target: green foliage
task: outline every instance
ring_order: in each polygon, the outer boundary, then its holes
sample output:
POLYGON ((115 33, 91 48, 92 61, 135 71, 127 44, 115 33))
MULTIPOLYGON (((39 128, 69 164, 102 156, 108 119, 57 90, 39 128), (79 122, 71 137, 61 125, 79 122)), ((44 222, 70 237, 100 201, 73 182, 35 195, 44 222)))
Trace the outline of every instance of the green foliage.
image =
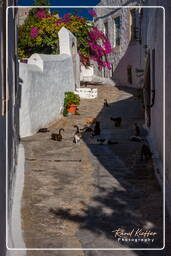
POLYGON ((80 103, 80 99, 79 95, 77 95, 72 92, 65 92, 64 105, 64 110, 63 112, 64 116, 67 115, 68 111, 66 110, 72 105, 79 105, 80 103))
MULTIPOLYGON (((60 53, 59 52, 58 30, 54 22, 55 22, 55 18, 42 19, 33 21, 32 17, 31 17, 26 20, 26 21, 24 25, 20 26, 19 31, 19 42, 18 40, 19 50, 25 51, 24 52, 26 58, 30 57, 33 53, 56 54, 60 53), (32 28, 35 27, 37 28, 39 32, 35 38, 30 37, 31 28, 32 28)), ((19 59, 23 56, 19 55, 19 59)))
POLYGON ((87 24, 86 19, 82 18, 82 20, 78 20, 76 16, 72 16, 70 22, 66 23, 62 22, 58 24, 56 23, 60 19, 54 15, 49 16, 51 17, 41 19, 36 17, 34 8, 32 9, 29 14, 24 24, 19 27, 18 35, 19 33, 18 41, 19 53, 19 58, 23 58, 23 53, 21 56, 20 52, 24 53, 24 57, 26 58, 30 57, 34 53, 57 54, 59 53, 59 46, 58 33, 60 29, 64 26, 72 32, 77 38, 78 42, 78 46, 83 55, 84 54, 88 56, 87 50, 89 47, 87 42, 86 42, 90 24, 87 24), (35 38, 31 37, 30 33, 32 28, 37 28, 39 32, 35 38))

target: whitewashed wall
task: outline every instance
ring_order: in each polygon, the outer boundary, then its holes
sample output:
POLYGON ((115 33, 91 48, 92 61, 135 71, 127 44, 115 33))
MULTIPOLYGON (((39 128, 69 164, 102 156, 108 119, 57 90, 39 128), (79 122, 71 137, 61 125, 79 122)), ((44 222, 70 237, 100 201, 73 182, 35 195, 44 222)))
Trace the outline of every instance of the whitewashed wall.
MULTIPOLYGON (((171 218, 171 159, 170 155, 171 145, 171 105, 170 101, 171 89, 170 85, 171 75, 170 71, 171 61, 170 41, 171 35, 171 27, 166 25, 166 78, 165 82, 166 82, 165 88, 166 92, 165 104, 166 112, 163 112, 164 100, 164 83, 163 76, 164 78, 163 57, 163 25, 164 11, 162 8, 158 9, 154 8, 149 8, 145 13, 144 19, 145 25, 148 29, 145 31, 147 44, 150 50, 155 49, 155 88, 156 94, 154 106, 151 109, 151 126, 149 129, 149 139, 154 156, 154 161, 156 169, 156 173, 162 185, 163 180, 164 160, 165 160, 166 174, 166 185, 165 189, 166 193, 166 204, 167 204, 170 216, 171 218), (163 157, 163 153, 164 147, 163 143, 164 135, 163 137, 164 131, 163 121, 166 117, 166 130, 165 151, 166 149, 165 159, 163 157)), ((171 21, 171 2, 167 0, 162 3, 165 8, 166 14, 166 24, 169 24, 171 21)), ((146 0, 145 5, 153 6, 162 5, 160 0, 146 0)))
POLYGON ((144 10, 145 33, 144 38, 146 38, 145 42, 142 43, 147 45, 150 52, 151 66, 151 90, 155 89, 155 100, 154 105, 151 109, 151 125, 149 129, 149 133, 151 140, 153 143, 160 159, 163 163, 163 99, 164 86, 163 79, 164 74, 163 71, 163 9, 152 8, 144 10), (153 72, 152 61, 152 50, 155 49, 155 69, 153 72), (153 86, 153 78, 154 80, 154 89, 153 86))
POLYGON ((84 82, 92 81, 92 79, 94 75, 94 67, 92 66, 86 68, 84 65, 81 65, 80 79, 82 82, 86 81, 84 82))
POLYGON ((70 56, 71 56, 73 65, 73 69, 75 82, 75 86, 76 88, 80 88, 80 59, 79 55, 77 51, 77 40, 75 36, 68 30, 64 27, 62 27, 58 34, 59 35, 60 49, 60 54, 66 54, 70 56))
POLYGON ((61 113, 64 100, 64 93, 67 91, 74 91, 75 86, 74 81, 73 71, 72 60, 70 56, 64 54, 60 55, 41 55, 35 54, 30 57, 30 62, 32 62, 34 58, 39 58, 38 63, 39 66, 42 61, 43 71, 37 65, 20 63, 20 78, 23 82, 22 87, 20 115, 20 137, 30 136, 36 132, 40 128, 48 126, 52 122, 59 119, 61 113))
POLYGON ((103 77, 100 76, 96 74, 95 67, 94 65, 89 66, 91 67, 86 67, 83 65, 81 65, 80 80, 83 83, 88 83, 97 85, 100 84, 106 85, 110 85, 114 86, 115 84, 113 80, 109 78, 103 77))
POLYGON ((77 44, 76 39, 67 29, 63 28, 59 31, 60 49, 60 55, 55 55, 33 54, 28 60, 28 64, 20 63, 19 71, 19 75, 21 80, 21 96, 20 119, 20 137, 30 136, 37 132, 40 128, 48 126, 51 123, 59 119, 63 110, 64 96, 65 91, 73 91, 80 86, 80 81, 78 78, 77 71, 79 64, 79 58, 77 58, 77 44))

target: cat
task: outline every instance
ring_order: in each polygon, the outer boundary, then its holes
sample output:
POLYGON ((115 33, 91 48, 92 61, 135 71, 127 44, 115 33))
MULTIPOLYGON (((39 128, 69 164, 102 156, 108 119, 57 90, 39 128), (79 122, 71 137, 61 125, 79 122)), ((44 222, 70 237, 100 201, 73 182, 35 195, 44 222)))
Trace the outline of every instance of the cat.
POLYGON ((84 127, 85 128, 80 129, 80 131, 82 131, 86 133, 87 132, 93 132, 93 129, 92 128, 87 126, 86 124, 84 127))
POLYGON ((105 139, 100 138, 102 139, 97 139, 97 142, 100 142, 100 144, 107 144, 107 140, 105 139))
POLYGON ((114 144, 112 145, 117 144, 118 144, 118 142, 106 139, 104 139, 100 138, 102 139, 97 139, 97 142, 100 142, 101 146, 102 145, 108 144, 111 145, 114 144))
POLYGON ((148 160, 152 158, 152 153, 148 145, 144 144, 143 143, 141 150, 141 160, 148 160))
POLYGON ((90 124, 94 124, 96 122, 96 118, 91 119, 87 120, 87 122, 85 123, 90 124))
POLYGON ((48 128, 42 128, 38 130, 38 133, 44 133, 49 132, 48 128))
POLYGON ((110 145, 115 144, 120 144, 116 141, 114 141, 108 140, 108 144, 110 145))
POLYGON ((73 127, 77 129, 74 135, 73 143, 78 144, 80 141, 82 136, 82 132, 81 134, 79 127, 77 125, 73 125, 75 126, 73 127))
POLYGON ((139 136, 132 136, 128 139, 131 141, 140 142, 142 142, 144 139, 139 136))
POLYGON ((137 123, 134 124, 135 128, 135 136, 140 136, 140 128, 137 124, 137 123))
POLYGON ((113 121, 114 121, 115 125, 115 127, 120 127, 122 122, 122 118, 121 117, 117 117, 115 118, 111 117, 110 119, 113 121))
POLYGON ((109 105, 107 99, 104 99, 104 107, 109 107, 109 105))
POLYGON ((94 129, 93 136, 99 136, 101 134, 100 123, 99 121, 96 121, 94 129))
POLYGON ((52 133, 51 135, 51 139, 57 141, 62 141, 62 137, 63 139, 61 132, 65 130, 62 128, 60 129, 58 134, 56 133, 52 133))

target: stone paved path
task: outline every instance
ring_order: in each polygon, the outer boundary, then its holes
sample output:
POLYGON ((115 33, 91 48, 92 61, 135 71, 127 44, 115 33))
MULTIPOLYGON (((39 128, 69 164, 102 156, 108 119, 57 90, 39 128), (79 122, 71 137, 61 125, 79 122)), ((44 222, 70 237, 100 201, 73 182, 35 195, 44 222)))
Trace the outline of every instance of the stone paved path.
MULTIPOLYGON (((133 133, 133 125, 136 121, 142 126, 144 121, 143 111, 138 98, 134 96, 132 91, 120 89, 109 86, 98 86, 99 95, 97 100, 81 100, 80 115, 62 119, 50 127, 51 133, 62 126, 65 130, 63 142, 50 141, 50 133, 43 134, 39 133, 22 140, 26 153, 25 176, 25 184, 22 205, 22 225, 27 248, 135 248, 147 247, 162 248, 162 193, 155 179, 152 161, 145 162, 140 160, 141 143, 130 142, 129 138, 133 133), (87 135, 84 137, 80 144, 76 145, 72 142, 75 124, 83 127, 89 118, 97 118, 101 123, 102 137, 114 140, 120 143, 115 145, 91 145, 87 135), (127 231, 142 229, 157 232, 157 236, 154 242, 149 244, 145 243, 125 242, 120 243, 112 231, 121 228, 127 231), (121 128, 116 128, 110 120, 110 116, 122 116, 123 123, 121 128), (103 108, 103 102, 106 97, 110 104, 110 108, 103 108)), ((154 255, 149 251, 81 251, 50 251, 38 252, 28 251, 27 256, 71 255, 78 256, 97 256, 120 255, 124 256, 145 255, 154 255)), ((163 251, 156 251, 155 255, 162 255, 163 251)), ((142 128, 142 135, 146 135, 142 128)))

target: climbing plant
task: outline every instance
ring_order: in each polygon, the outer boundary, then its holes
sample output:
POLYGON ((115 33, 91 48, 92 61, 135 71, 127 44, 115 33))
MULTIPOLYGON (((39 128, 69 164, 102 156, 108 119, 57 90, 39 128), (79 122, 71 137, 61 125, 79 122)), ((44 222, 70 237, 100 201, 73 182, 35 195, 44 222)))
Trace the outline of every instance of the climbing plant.
MULTIPOLYGON (((103 32, 98 29, 93 23, 93 22, 83 17, 70 13, 64 15, 64 17, 59 17, 59 15, 50 11, 50 9, 46 8, 32 8, 30 12, 23 25, 19 26, 18 35, 18 54, 20 59, 29 57, 34 53, 55 54, 59 54, 59 47, 58 32, 63 26, 69 30, 74 34, 77 39, 78 43, 78 53, 79 53, 81 62, 86 66, 90 66, 90 61, 93 60, 98 63, 99 70, 103 68, 101 67, 106 67, 111 70, 111 66, 108 60, 108 56, 112 50, 111 45, 108 39, 103 32)), ((94 17, 95 15, 95 11, 91 12, 94 17)))

